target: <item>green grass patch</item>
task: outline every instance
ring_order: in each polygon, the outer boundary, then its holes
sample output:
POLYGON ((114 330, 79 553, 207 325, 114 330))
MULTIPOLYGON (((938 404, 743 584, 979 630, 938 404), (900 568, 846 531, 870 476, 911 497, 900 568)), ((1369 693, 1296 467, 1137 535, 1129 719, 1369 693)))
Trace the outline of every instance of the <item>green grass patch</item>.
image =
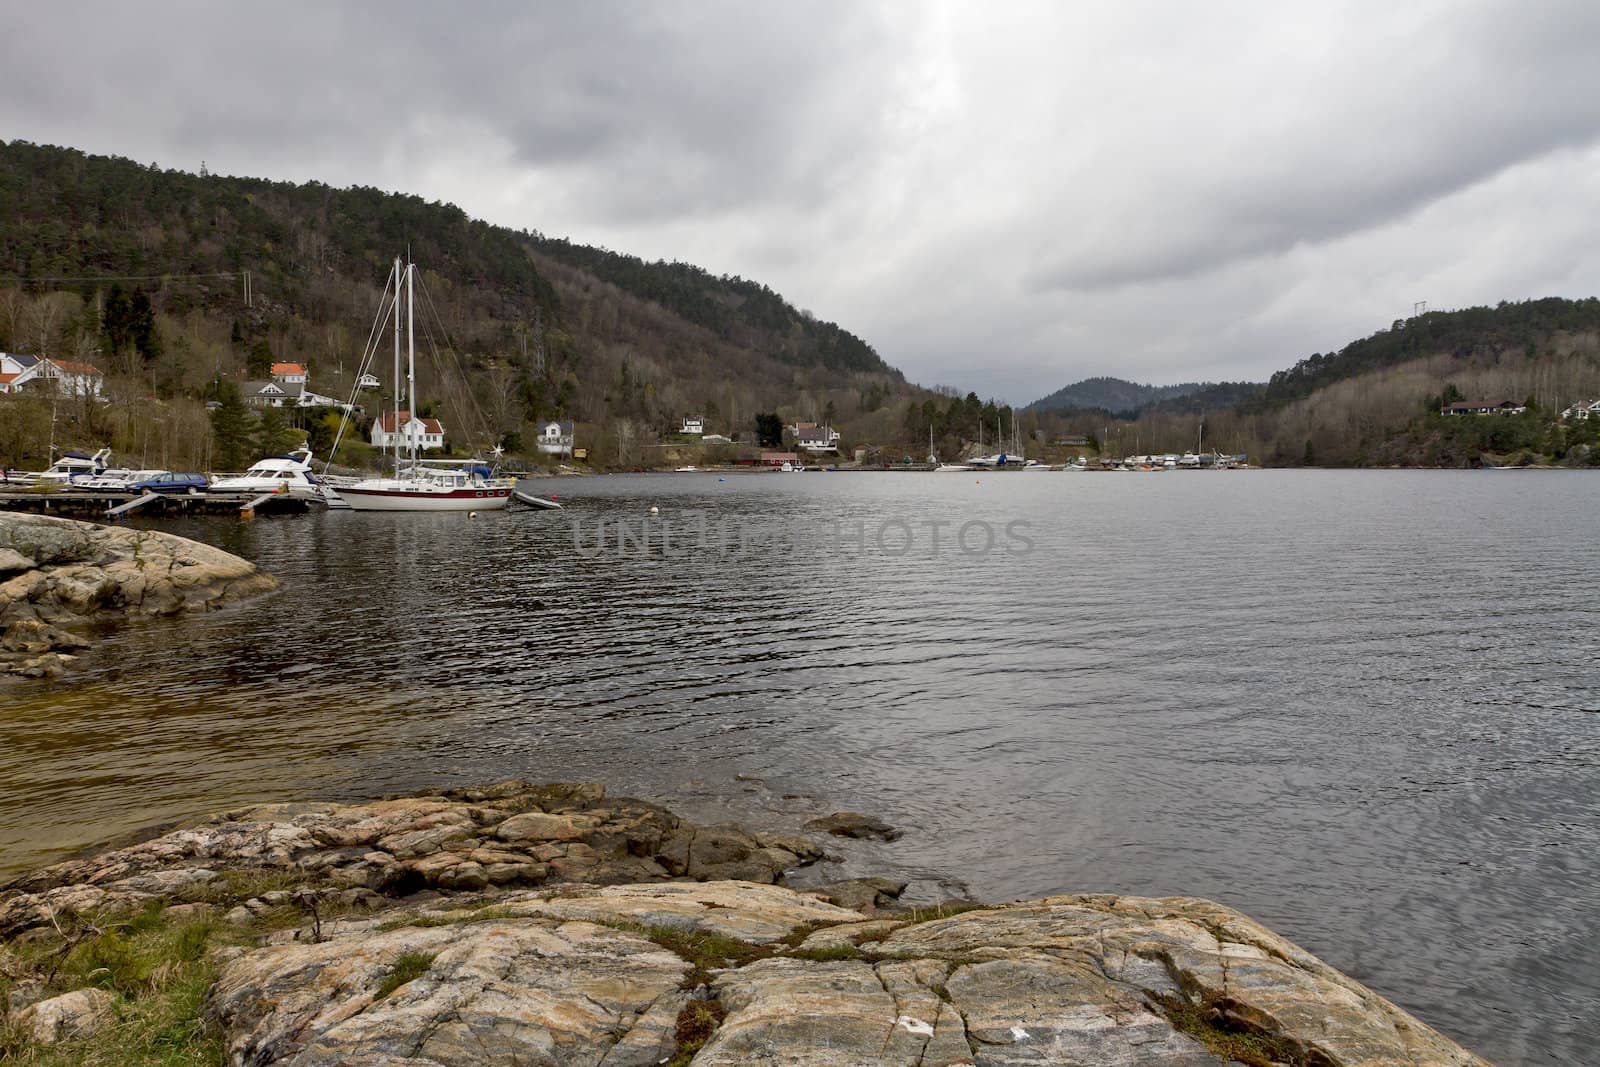
POLYGON ((173 894, 174 901, 181 903, 205 903, 221 906, 232 906, 274 891, 290 891, 302 888, 324 888, 330 885, 326 881, 309 877, 301 871, 255 870, 225 870, 212 879, 184 887, 173 894))
POLYGON ((94 986, 133 997, 155 988, 175 969, 203 961, 214 929, 210 919, 194 919, 173 923, 166 922, 164 906, 156 904, 123 920, 104 923, 97 932, 73 944, 71 938, 62 945, 72 944, 59 964, 53 961, 45 976, 53 986, 70 989, 94 986))
POLYGON ((786 957, 816 962, 826 962, 850 960, 861 960, 867 958, 860 948, 853 944, 847 943, 820 948, 808 949, 798 948, 785 953, 786 957))
POLYGON ((375 994, 375 1000, 382 1000, 403 986, 427 973, 436 957, 433 953, 405 952, 397 958, 390 973, 379 986, 375 994))
POLYGON ((383 922, 377 927, 380 932, 409 928, 433 928, 456 925, 514 919, 521 917, 508 907, 496 905, 458 914, 433 914, 406 916, 383 922))
POLYGON ((925 908, 912 908, 905 911, 881 912, 879 917, 917 924, 947 918, 973 911, 993 909, 993 905, 971 902, 952 902, 925 908))
POLYGON ((1295 1044, 1279 1036, 1241 1025, 1228 1018, 1219 999, 1207 994, 1199 1004, 1177 997, 1159 997, 1156 1002, 1174 1028, 1198 1040, 1223 1061, 1245 1064, 1249 1067, 1269 1067, 1273 1064, 1288 1064, 1292 1067, 1309 1067, 1310 1062, 1295 1044))
POLYGON ((168 922, 159 905, 114 922, 106 921, 68 931, 53 944, 41 944, 37 955, 25 960, 29 975, 47 982, 50 996, 85 987, 99 987, 113 994, 116 1020, 94 1034, 48 1047, 37 1044, 10 1019, 0 1019, 0 1063, 22 1067, 221 1067, 227 1058, 220 1035, 208 1031, 203 1018, 204 998, 217 977, 209 954, 215 931, 208 919, 168 922))
POLYGON ((720 1001, 713 999, 703 1000, 692 1000, 680 1011, 675 1028, 676 1047, 673 1055, 666 1063, 667 1067, 688 1067, 693 1058, 706 1044, 726 1017, 726 1012, 720 1001))
POLYGON ((682 982, 682 988, 691 989, 708 982, 712 970, 745 965, 777 954, 777 947, 754 944, 720 934, 708 932, 692 932, 664 926, 612 921, 597 921, 596 924, 642 936, 671 951, 693 966, 682 982))

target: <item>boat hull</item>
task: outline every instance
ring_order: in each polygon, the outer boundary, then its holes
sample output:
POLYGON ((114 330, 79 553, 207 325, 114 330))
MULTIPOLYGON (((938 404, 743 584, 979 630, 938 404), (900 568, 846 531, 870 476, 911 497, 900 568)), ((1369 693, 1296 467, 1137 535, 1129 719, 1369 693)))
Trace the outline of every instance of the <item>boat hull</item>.
POLYGON ((338 496, 353 510, 427 512, 496 510, 506 508, 511 498, 511 488, 495 487, 480 489, 466 488, 441 491, 424 488, 376 488, 342 487, 337 489, 338 496))

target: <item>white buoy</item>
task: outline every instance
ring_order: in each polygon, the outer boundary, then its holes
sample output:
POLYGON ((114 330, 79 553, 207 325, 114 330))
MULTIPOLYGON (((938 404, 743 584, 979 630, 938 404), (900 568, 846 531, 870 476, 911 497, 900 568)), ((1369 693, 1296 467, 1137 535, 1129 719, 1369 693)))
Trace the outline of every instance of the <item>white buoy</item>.
POLYGON ((469 511, 468 516, 470 520, 475 520, 478 516, 476 511, 469 511))
POLYGON ((656 506, 651 506, 648 512, 652 515, 657 515, 659 512, 659 508, 656 506))

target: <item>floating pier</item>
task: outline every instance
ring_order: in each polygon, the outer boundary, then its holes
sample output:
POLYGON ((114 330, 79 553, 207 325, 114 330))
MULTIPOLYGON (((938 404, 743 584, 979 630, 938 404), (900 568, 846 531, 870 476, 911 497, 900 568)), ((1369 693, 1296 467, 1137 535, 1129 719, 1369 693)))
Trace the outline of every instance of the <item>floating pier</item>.
POLYGON ((310 503, 282 494, 269 494, 264 498, 251 500, 238 494, 137 494, 125 492, 92 492, 64 490, 52 492, 0 492, 0 510, 28 512, 86 518, 118 519, 135 512, 167 516, 178 515, 239 515, 244 505, 262 513, 302 513, 309 510, 310 503))

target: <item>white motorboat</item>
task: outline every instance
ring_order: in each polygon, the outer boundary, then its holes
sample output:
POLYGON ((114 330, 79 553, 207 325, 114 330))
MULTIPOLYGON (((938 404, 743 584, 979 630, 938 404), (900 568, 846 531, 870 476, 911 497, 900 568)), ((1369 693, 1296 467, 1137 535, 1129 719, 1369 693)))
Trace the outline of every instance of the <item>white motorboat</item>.
POLYGON ((286 454, 262 458, 242 474, 221 479, 212 483, 209 491, 214 494, 232 494, 256 496, 268 493, 283 493, 295 499, 328 503, 332 489, 311 471, 312 452, 305 445, 286 454))
POLYGON ((97 476, 103 473, 111 456, 111 448, 103 448, 89 457, 77 452, 67 452, 44 471, 20 477, 13 473, 10 480, 25 480, 35 485, 60 487, 73 484, 80 478, 97 476))

